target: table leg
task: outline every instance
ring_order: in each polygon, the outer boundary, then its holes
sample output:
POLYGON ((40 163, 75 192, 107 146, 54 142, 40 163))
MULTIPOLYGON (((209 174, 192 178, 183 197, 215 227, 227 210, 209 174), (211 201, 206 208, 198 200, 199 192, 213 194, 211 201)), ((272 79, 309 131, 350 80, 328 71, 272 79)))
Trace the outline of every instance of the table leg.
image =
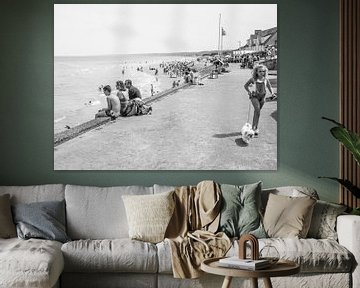
POLYGON ((270 278, 266 277, 267 278, 263 278, 265 286, 265 288, 273 288, 270 278))
POLYGON ((258 279, 256 278, 251 278, 252 283, 252 287, 254 288, 258 288, 258 279))
POLYGON ((232 277, 230 276, 225 276, 222 286, 222 288, 230 288, 231 280, 232 282, 232 277))

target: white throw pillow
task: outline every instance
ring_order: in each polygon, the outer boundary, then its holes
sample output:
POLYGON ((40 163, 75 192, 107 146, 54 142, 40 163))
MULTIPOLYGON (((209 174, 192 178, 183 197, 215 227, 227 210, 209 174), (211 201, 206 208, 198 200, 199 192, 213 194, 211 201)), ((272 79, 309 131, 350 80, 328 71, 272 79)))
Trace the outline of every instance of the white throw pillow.
POLYGON ((161 242, 164 238, 167 227, 174 211, 175 203, 173 196, 174 191, 152 195, 126 195, 122 196, 126 212, 129 229, 129 238, 154 243, 161 242))

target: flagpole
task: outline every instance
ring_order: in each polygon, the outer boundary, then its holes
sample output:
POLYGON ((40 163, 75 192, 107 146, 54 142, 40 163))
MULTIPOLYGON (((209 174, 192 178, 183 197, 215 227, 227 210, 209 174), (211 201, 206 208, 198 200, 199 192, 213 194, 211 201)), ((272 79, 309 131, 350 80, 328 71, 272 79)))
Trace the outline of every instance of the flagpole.
POLYGON ((220 55, 220 45, 221 29, 221 12, 219 15, 219 24, 218 39, 218 55, 220 55))
POLYGON ((224 37, 223 32, 223 27, 221 30, 221 54, 222 56, 223 46, 223 35, 224 37))

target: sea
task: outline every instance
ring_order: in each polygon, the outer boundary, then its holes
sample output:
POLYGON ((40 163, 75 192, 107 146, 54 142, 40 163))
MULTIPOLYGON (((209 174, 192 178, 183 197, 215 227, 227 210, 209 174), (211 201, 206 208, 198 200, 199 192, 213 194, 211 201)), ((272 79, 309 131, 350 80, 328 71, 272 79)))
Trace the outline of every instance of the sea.
POLYGON ((134 86, 140 89, 143 98, 151 96, 151 83, 156 93, 171 88, 173 80, 166 74, 164 74, 160 64, 164 62, 181 61, 190 61, 195 60, 195 57, 182 54, 124 54, 122 55, 86 56, 54 56, 54 134, 81 124, 94 118, 94 116, 100 108, 107 107, 105 96, 99 88, 102 85, 111 85, 113 93, 116 93, 115 85, 116 81, 121 80, 131 79, 134 86), (154 69, 158 69, 157 76, 154 69))

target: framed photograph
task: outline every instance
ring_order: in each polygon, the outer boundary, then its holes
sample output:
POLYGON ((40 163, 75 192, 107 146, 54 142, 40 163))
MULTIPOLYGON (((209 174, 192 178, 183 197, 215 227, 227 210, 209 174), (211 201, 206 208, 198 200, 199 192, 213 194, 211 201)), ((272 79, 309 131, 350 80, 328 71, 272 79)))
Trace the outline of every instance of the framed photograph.
POLYGON ((278 57, 277 4, 61 4, 54 4, 54 170, 277 170, 277 132, 278 128, 277 107, 279 96, 277 83, 278 57))

